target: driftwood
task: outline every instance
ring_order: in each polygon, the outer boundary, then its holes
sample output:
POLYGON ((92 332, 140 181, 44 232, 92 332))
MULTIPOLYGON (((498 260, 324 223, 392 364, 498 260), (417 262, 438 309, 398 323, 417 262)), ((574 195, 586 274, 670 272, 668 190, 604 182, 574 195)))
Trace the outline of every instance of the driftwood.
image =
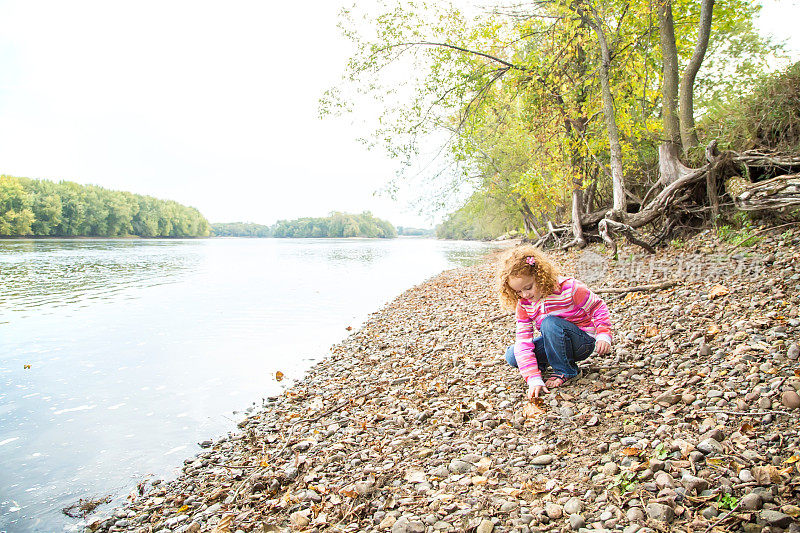
POLYGON ((626 190, 627 209, 635 212, 604 209, 589 213, 581 212, 588 206, 579 195, 573 194, 573 222, 580 219, 580 229, 567 225, 556 226, 548 221, 547 232, 535 241, 537 246, 550 245, 566 249, 572 246, 580 246, 590 238, 595 239, 599 235, 617 258, 615 235, 622 234, 632 243, 652 253, 654 246, 667 240, 675 228, 710 221, 715 224, 723 207, 732 207, 744 211, 773 210, 800 206, 800 155, 777 154, 754 150, 740 153, 730 152, 718 153, 715 141, 707 146, 705 154, 707 163, 697 168, 688 168, 680 162, 676 150, 660 148, 660 177, 641 199, 626 190), (651 224, 655 226, 650 243, 637 234, 637 230, 651 224))
POLYGON ((790 174, 759 182, 747 187, 744 191, 733 198, 737 208, 744 211, 753 211, 767 209, 776 209, 796 206, 800 205, 800 174, 790 174))
POLYGON ((593 291, 599 294, 601 293, 608 294, 622 294, 636 292, 641 292, 659 290, 670 288, 676 285, 677 281, 666 281, 660 283, 636 286, 627 288, 601 288, 593 291))

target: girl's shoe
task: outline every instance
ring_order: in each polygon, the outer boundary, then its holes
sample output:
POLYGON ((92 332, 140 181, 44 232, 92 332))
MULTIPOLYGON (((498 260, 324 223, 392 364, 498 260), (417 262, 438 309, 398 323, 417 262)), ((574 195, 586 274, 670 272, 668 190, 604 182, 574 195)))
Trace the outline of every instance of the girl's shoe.
POLYGON ((579 370, 576 376, 569 377, 559 374, 555 374, 551 375, 545 383, 546 388, 555 388, 563 386, 582 377, 582 371, 579 370))

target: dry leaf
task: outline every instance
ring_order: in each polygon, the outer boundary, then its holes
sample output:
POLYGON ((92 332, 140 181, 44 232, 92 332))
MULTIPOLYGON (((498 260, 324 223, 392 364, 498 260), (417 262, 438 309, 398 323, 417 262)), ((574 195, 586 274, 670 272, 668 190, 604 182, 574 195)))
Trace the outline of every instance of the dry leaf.
POLYGON ((523 410, 523 416, 526 418, 534 418, 543 415, 546 411, 544 402, 543 398, 535 397, 528 402, 524 405, 523 410))
POLYGON ((708 328, 705 334, 711 337, 715 336, 721 332, 722 331, 720 327, 716 324, 711 324, 708 328))
POLYGON ((636 456, 637 456, 643 451, 639 448, 635 447, 627 447, 622 449, 622 454, 629 457, 636 456))
POLYGON ((716 285, 708 292, 708 298, 711 299, 727 295, 731 291, 725 287, 721 285, 716 285))
POLYGON ((658 335, 659 333, 659 329, 655 326, 649 326, 645 328, 645 336, 646 338, 650 338, 658 335))
POLYGON ((284 375, 281 371, 277 371, 275 375, 275 379, 279 382, 283 380, 284 376, 284 375))
POLYGON ((748 436, 752 436, 755 432, 754 428, 751 424, 747 423, 743 423, 740 428, 740 432, 748 436))
POLYGON ((234 519, 235 515, 231 514, 223 517, 217 525, 213 532, 214 533, 231 533, 229 527, 232 523, 234 519))
POLYGON ((781 480, 779 470, 775 467, 771 465, 754 466, 751 471, 756 481, 760 485, 768 485, 771 483, 780 483, 781 480))
POLYGON ((796 462, 800 460, 800 456, 794 455, 793 455, 784 461, 784 462, 790 464, 796 463, 796 462))

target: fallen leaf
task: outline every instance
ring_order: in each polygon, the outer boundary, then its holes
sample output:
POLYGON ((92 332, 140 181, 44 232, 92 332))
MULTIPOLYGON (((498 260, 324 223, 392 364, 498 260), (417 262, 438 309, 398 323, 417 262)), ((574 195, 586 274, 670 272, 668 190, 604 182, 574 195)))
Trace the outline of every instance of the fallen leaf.
POLYGON ((231 533, 229 527, 234 519, 235 515, 225 515, 219 522, 216 527, 213 531, 213 533, 231 533))
POLYGON ((800 461, 800 456, 794 455, 793 455, 784 461, 784 462, 790 464, 796 463, 799 459, 800 461))
POLYGON ((768 485, 771 483, 780 483, 781 479, 779 470, 775 467, 771 465, 754 466, 751 471, 756 481, 759 485, 768 485))
POLYGON ((743 423, 740 428, 741 433, 746 435, 751 436, 755 433, 755 429, 754 428, 751 424, 747 423, 743 423))
POLYGON ((352 326, 348 326, 345 328, 347 331, 351 331, 353 329, 352 326))
POLYGON ((721 285, 716 285, 708 292, 708 298, 711 299, 727 295, 731 291, 725 287, 721 285))
POLYGON ((648 338, 654 337, 658 335, 659 331, 658 327, 654 326, 647 326, 645 329, 645 337, 648 338))
POLYGON ((277 371, 275 375, 275 379, 279 382, 283 380, 284 376, 284 375, 281 371, 277 371))
POLYGON ((543 399, 538 397, 534 397, 528 402, 524 405, 522 413, 525 418, 534 418, 538 417, 542 415, 546 412, 544 401, 543 399))
POLYGON ((708 328, 705 334, 711 337, 715 336, 721 332, 722 331, 720 327, 716 324, 711 324, 708 328))
POLYGON ((622 454, 629 457, 637 456, 643 451, 639 448, 635 447, 627 447, 622 449, 622 454))

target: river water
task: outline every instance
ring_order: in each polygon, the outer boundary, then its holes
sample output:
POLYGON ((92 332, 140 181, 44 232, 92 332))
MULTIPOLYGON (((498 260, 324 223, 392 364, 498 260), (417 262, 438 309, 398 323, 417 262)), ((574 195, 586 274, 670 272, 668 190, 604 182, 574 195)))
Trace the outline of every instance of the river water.
POLYGON ((0 533, 76 530, 78 522, 63 515, 61 509, 82 499, 111 495, 118 502, 143 478, 173 477, 185 459, 200 451, 197 443, 232 430, 244 410, 260 405, 263 398, 276 394, 300 376, 369 315, 404 290, 445 269, 477 262, 494 246, 482 243, 403 238, 389 240, 353 239, 66 240, 0 240, 0 533), (278 370, 287 377, 279 383, 275 378, 278 370))

